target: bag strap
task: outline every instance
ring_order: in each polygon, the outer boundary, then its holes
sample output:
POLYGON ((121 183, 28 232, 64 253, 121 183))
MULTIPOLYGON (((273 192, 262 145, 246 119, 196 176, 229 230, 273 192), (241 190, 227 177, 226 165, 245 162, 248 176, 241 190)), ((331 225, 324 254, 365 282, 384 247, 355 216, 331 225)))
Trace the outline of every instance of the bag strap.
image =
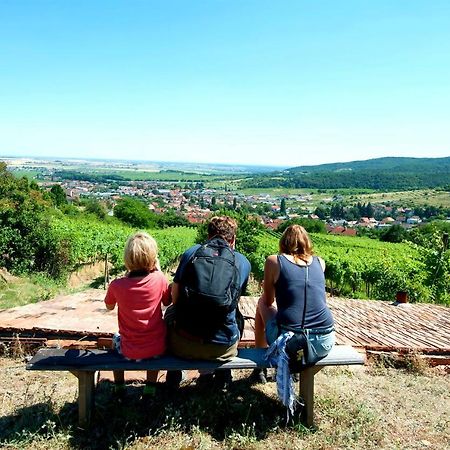
POLYGON ((301 327, 304 331, 305 318, 306 314, 307 300, 307 290, 308 272, 308 265, 306 265, 305 268, 305 276, 304 295, 304 308, 303 312, 302 323, 301 327))

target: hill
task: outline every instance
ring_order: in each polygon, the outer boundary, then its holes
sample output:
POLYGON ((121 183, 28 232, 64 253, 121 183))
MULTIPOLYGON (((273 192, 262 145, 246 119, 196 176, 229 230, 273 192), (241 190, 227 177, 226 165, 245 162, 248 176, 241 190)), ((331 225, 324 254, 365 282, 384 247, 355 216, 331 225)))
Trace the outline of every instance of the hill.
POLYGON ((440 158, 413 158, 387 157, 374 159, 341 163, 326 164, 314 166, 300 166, 247 179, 243 183, 243 187, 250 188, 277 188, 342 189, 372 189, 378 191, 409 190, 431 188, 437 188, 450 189, 450 157, 440 158))
POLYGON ((310 166, 300 166, 287 169, 285 172, 294 173, 340 172, 341 171, 392 171, 406 173, 445 173, 450 174, 450 157, 440 158, 420 158, 398 157, 384 157, 374 159, 353 161, 340 163, 333 163, 310 166))

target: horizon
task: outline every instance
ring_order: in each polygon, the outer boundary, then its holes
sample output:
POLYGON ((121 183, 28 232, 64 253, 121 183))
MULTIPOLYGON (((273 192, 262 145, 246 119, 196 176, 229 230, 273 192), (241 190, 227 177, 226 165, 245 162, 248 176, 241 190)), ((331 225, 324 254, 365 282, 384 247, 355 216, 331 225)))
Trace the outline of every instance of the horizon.
POLYGON ((299 167, 315 167, 327 165, 333 165, 348 164, 373 161, 383 159, 394 159, 398 160, 407 159, 423 159, 427 160, 444 159, 450 158, 450 156, 430 157, 400 156, 389 156, 340 162, 336 161, 327 163, 298 166, 283 166, 269 165, 247 164, 240 164, 213 162, 187 161, 170 161, 158 160, 106 158, 88 157, 68 157, 46 156, 20 155, 0 155, 0 161, 11 160, 27 160, 40 161, 42 160, 54 162, 58 161, 85 162, 103 162, 133 164, 140 164, 144 166, 142 170, 146 170, 145 165, 146 164, 164 167, 156 167, 159 171, 170 170, 163 166, 175 166, 174 170, 189 171, 189 168, 185 170, 176 167, 178 165, 183 166, 210 166, 216 168, 220 167, 246 168, 255 168, 266 169, 262 171, 272 171, 268 169, 281 170, 290 170, 299 167))
POLYGON ((450 2, 411 0, 407 7, 384 0, 369 5, 353 0, 342 3, 325 0, 315 3, 287 0, 276 3, 252 0, 245 2, 172 2, 132 3, 121 0, 92 2, 81 0, 75 4, 26 0, 0 3, 0 51, 3 60, 0 75, 0 155, 77 159, 160 161, 170 163, 278 167, 312 166, 389 157, 437 158, 450 156, 450 136, 446 130, 450 119, 450 2))

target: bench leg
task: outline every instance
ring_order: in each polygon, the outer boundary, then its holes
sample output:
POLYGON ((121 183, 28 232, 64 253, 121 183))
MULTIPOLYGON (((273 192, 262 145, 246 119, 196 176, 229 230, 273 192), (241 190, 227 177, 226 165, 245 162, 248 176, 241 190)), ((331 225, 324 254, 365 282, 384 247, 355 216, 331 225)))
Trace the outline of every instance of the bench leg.
POLYGON ((300 395, 303 399, 304 403, 304 407, 302 411, 301 418, 302 423, 308 427, 312 427, 314 424, 314 377, 317 372, 322 368, 320 367, 311 367, 306 369, 300 373, 300 380, 299 389, 300 395))
POLYGON ((80 371, 75 371, 71 372, 78 378, 78 405, 79 423, 80 427, 85 427, 89 424, 91 416, 92 409, 94 405, 94 398, 95 376, 96 372, 80 371))

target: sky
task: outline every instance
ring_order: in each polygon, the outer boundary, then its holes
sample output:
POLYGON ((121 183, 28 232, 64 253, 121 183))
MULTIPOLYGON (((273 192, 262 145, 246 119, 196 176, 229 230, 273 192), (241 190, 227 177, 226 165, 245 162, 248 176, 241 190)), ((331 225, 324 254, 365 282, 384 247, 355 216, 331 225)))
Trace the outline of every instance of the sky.
POLYGON ((153 161, 176 161, 283 166, 293 166, 368 159, 385 156, 440 157, 450 155, 450 0, 328 0, 268 0, 120 0, 0 0, 0 156, 50 156, 72 158, 143 159, 153 161))

